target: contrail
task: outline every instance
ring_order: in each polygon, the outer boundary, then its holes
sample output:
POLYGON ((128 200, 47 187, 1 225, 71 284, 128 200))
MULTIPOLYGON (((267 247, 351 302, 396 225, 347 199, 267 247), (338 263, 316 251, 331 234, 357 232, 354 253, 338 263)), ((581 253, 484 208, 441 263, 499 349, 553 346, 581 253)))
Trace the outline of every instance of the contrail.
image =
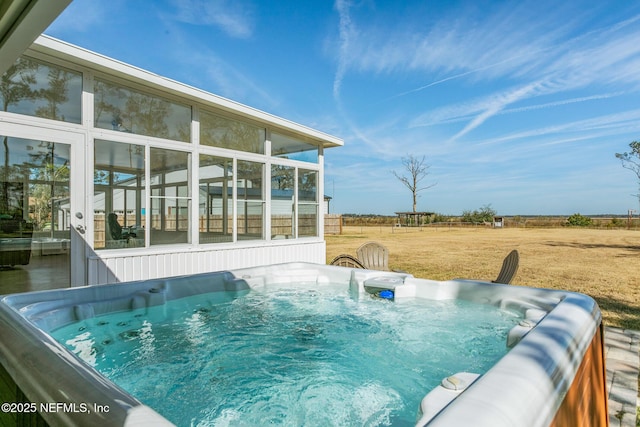
POLYGON ((339 99, 342 81, 346 72, 347 54, 350 43, 350 35, 352 31, 352 23, 349 11, 350 6, 349 1, 337 0, 335 4, 339 17, 339 37, 340 39, 338 65, 334 79, 333 92, 334 98, 339 99))

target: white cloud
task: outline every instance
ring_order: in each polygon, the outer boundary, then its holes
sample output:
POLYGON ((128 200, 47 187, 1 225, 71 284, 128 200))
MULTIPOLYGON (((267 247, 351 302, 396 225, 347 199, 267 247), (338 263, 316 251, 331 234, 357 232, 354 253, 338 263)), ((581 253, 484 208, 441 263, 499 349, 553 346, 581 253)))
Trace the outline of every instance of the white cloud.
POLYGON ((640 108, 619 113, 601 115, 593 118, 586 119, 567 122, 559 124, 525 130, 504 135, 500 137, 494 138, 483 144, 496 144, 510 141, 527 139, 535 137, 538 145, 542 136, 555 135, 551 144, 559 144, 565 142, 570 142, 584 138, 576 137, 565 137, 559 139, 559 135, 571 133, 575 135, 580 134, 586 135, 587 139, 596 139, 619 134, 623 134, 636 132, 640 130, 640 108))
MULTIPOLYGON (((257 108, 266 109, 274 109, 280 102, 265 90, 263 86, 222 58, 207 46, 202 45, 195 49, 186 57, 181 53, 188 47, 183 44, 188 43, 190 48, 194 48, 194 41, 190 39, 180 42, 178 38, 173 37, 174 48, 169 51, 176 55, 176 63, 188 70, 193 85, 200 87, 227 98, 253 105, 257 108)), ((177 34, 177 30, 172 33, 177 34)))
MULTIPOLYGON (((340 43, 341 58, 348 58, 349 69, 356 72, 372 72, 377 73, 405 71, 453 72, 457 74, 477 70, 487 70, 493 75, 503 75, 540 59, 540 53, 552 47, 559 38, 571 30, 572 26, 565 16, 550 11, 541 19, 532 19, 532 12, 525 7, 516 7, 512 4, 506 4, 500 9, 479 13, 457 10, 435 22, 430 21, 428 16, 403 16, 403 25, 398 25, 394 22, 366 26, 357 22, 357 9, 345 0, 338 0, 336 4, 340 19, 340 32, 349 35, 348 44, 340 43)), ((464 10, 475 10, 471 6, 464 10)))
POLYGON ((164 40, 163 52, 164 52, 163 60, 171 64, 172 73, 183 76, 179 80, 193 86, 236 101, 253 105, 257 108, 274 108, 279 102, 266 91, 264 87, 255 81, 253 77, 243 72, 216 52, 215 45, 208 44, 206 40, 193 37, 189 32, 176 23, 172 16, 162 15, 162 27, 167 29, 172 36, 164 40), (186 56, 185 52, 190 52, 186 56))
POLYGON ((173 0, 173 4, 176 9, 175 19, 189 24, 211 26, 217 27, 232 37, 239 38, 248 38, 252 36, 254 28, 253 15, 253 8, 247 1, 223 0, 173 0))
MULTIPOLYGON (((462 103, 449 105, 426 112, 413 119, 409 123, 409 127, 431 126, 435 125, 469 120, 470 124, 464 129, 467 129, 464 133, 476 127, 490 117, 505 110, 506 106, 530 97, 543 95, 553 91, 548 83, 541 81, 536 81, 525 85, 513 87, 499 93, 495 93, 475 100, 462 103)), ((456 137, 462 136, 462 134, 458 134, 456 137)))
MULTIPOLYGON (((503 112, 523 112, 536 107, 508 107, 535 97, 574 91, 594 84, 603 85, 626 84, 640 89, 640 29, 638 16, 611 23, 587 33, 580 33, 583 22, 591 18, 587 12, 570 14, 560 8, 537 8, 532 3, 515 6, 511 3, 489 10, 487 17, 470 11, 458 17, 445 17, 421 28, 412 23, 412 17, 407 16, 407 25, 383 27, 373 25, 357 27, 357 9, 348 3, 339 0, 336 4, 339 11, 341 38, 339 62, 333 91, 338 91, 347 73, 386 73, 401 79, 403 75, 425 73, 442 76, 429 83, 400 93, 392 98, 409 95, 454 80, 463 79, 487 83, 499 79, 503 82, 520 81, 513 89, 488 95, 476 101, 442 107, 425 113, 410 122, 410 126, 426 126, 439 123, 469 121, 452 139, 460 138, 479 127, 492 117, 503 112)), ((542 104, 536 108, 547 108, 564 104, 559 102, 542 104)), ((597 99, 586 95, 582 100, 597 99)))
POLYGON ((621 90, 620 92, 616 92, 580 97, 576 98, 564 99, 557 101, 547 103, 531 105, 523 107, 506 109, 502 112, 503 114, 510 113, 517 113, 535 110, 548 108, 567 105, 570 104, 578 103, 596 100, 601 100, 615 97, 625 94, 621 90))
POLYGON ((339 19, 339 29, 338 62, 334 80, 333 90, 334 98, 339 99, 342 81, 347 70, 349 63, 351 44, 352 39, 357 35, 351 19, 350 13, 351 3, 347 0, 336 0, 335 7, 338 13, 339 19))
POLYGON ((508 105, 516 102, 538 92, 542 85, 542 82, 535 82, 508 92, 498 97, 494 97, 490 103, 460 131, 453 136, 450 140, 454 141, 470 132, 481 125, 490 118, 498 113, 508 105))

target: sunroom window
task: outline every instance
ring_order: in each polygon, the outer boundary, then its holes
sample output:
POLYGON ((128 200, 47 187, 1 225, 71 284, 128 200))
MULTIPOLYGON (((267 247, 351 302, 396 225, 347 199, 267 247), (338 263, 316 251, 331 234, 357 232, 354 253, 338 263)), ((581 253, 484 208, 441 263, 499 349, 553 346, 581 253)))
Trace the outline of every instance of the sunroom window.
POLYGON ((317 188, 318 180, 318 171, 299 169, 298 174, 298 237, 318 236, 318 210, 319 209, 317 188))
POLYGON ((100 128, 186 142, 190 142, 191 128, 191 108, 160 97, 144 93, 109 82, 96 79, 94 86, 94 126, 100 128))
POLYGON ((94 152, 94 249, 113 249, 137 247, 145 247, 145 232, 146 220, 144 215, 145 195, 145 150, 143 145, 128 144, 101 140, 96 140, 94 152))
POLYGON ((200 243, 210 243, 231 242, 233 238, 233 163, 233 159, 208 155, 200 155, 199 176, 199 235, 200 243))
POLYGON ((250 161, 238 160, 236 181, 237 185, 237 240, 259 240, 264 239, 264 217, 265 205, 264 182, 264 164, 250 161))
POLYGON ((23 56, 5 72, 0 83, 0 103, 3 111, 39 117, 71 123, 81 124, 82 74, 56 65, 49 64, 23 56))
POLYGON ((151 222, 150 245, 184 243, 190 243, 189 229, 191 200, 190 193, 190 153, 178 151, 152 147, 150 152, 151 222))
POLYGON ((284 158, 314 163, 318 163, 319 155, 319 150, 317 145, 302 141, 295 138, 276 133, 271 133, 271 155, 275 157, 284 158))
POLYGON ((295 237, 294 222, 295 217, 294 202, 295 170, 293 167, 277 165, 272 165, 271 172, 271 239, 287 239, 295 237))
POLYGON ((201 110, 200 113, 200 144, 204 145, 247 152, 259 154, 264 154, 265 138, 265 129, 258 127, 245 122, 214 114, 201 110))

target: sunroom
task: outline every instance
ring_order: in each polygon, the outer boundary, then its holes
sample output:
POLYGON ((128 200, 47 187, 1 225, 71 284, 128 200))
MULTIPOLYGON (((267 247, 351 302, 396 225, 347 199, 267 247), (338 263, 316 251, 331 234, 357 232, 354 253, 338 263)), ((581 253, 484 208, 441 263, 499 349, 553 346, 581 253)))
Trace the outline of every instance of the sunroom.
POLYGON ((24 290, 118 282, 294 261, 325 263, 322 202, 324 149, 344 144, 339 138, 217 96, 46 36, 41 36, 3 75, 0 97, 3 108, 0 114, 0 260, 2 283, 30 283, 24 290))

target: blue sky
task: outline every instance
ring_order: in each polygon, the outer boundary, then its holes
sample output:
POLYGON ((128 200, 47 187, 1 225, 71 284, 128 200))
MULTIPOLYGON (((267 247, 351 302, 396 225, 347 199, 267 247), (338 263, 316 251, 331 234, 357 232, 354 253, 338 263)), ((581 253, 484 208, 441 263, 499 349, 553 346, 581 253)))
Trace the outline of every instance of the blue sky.
POLYGON ((382 1, 135 0, 74 0, 50 27, 46 34, 156 73, 343 138, 345 146, 328 150, 325 157, 325 194, 332 196, 331 213, 390 213, 411 209, 411 194, 391 172, 404 173, 400 159, 408 155, 425 156, 430 168, 423 184, 435 186, 420 193, 417 209, 453 215, 490 205, 501 215, 532 214, 626 214, 629 209, 639 210, 637 176, 622 167, 614 153, 628 151, 630 142, 640 138, 640 1, 382 1))

